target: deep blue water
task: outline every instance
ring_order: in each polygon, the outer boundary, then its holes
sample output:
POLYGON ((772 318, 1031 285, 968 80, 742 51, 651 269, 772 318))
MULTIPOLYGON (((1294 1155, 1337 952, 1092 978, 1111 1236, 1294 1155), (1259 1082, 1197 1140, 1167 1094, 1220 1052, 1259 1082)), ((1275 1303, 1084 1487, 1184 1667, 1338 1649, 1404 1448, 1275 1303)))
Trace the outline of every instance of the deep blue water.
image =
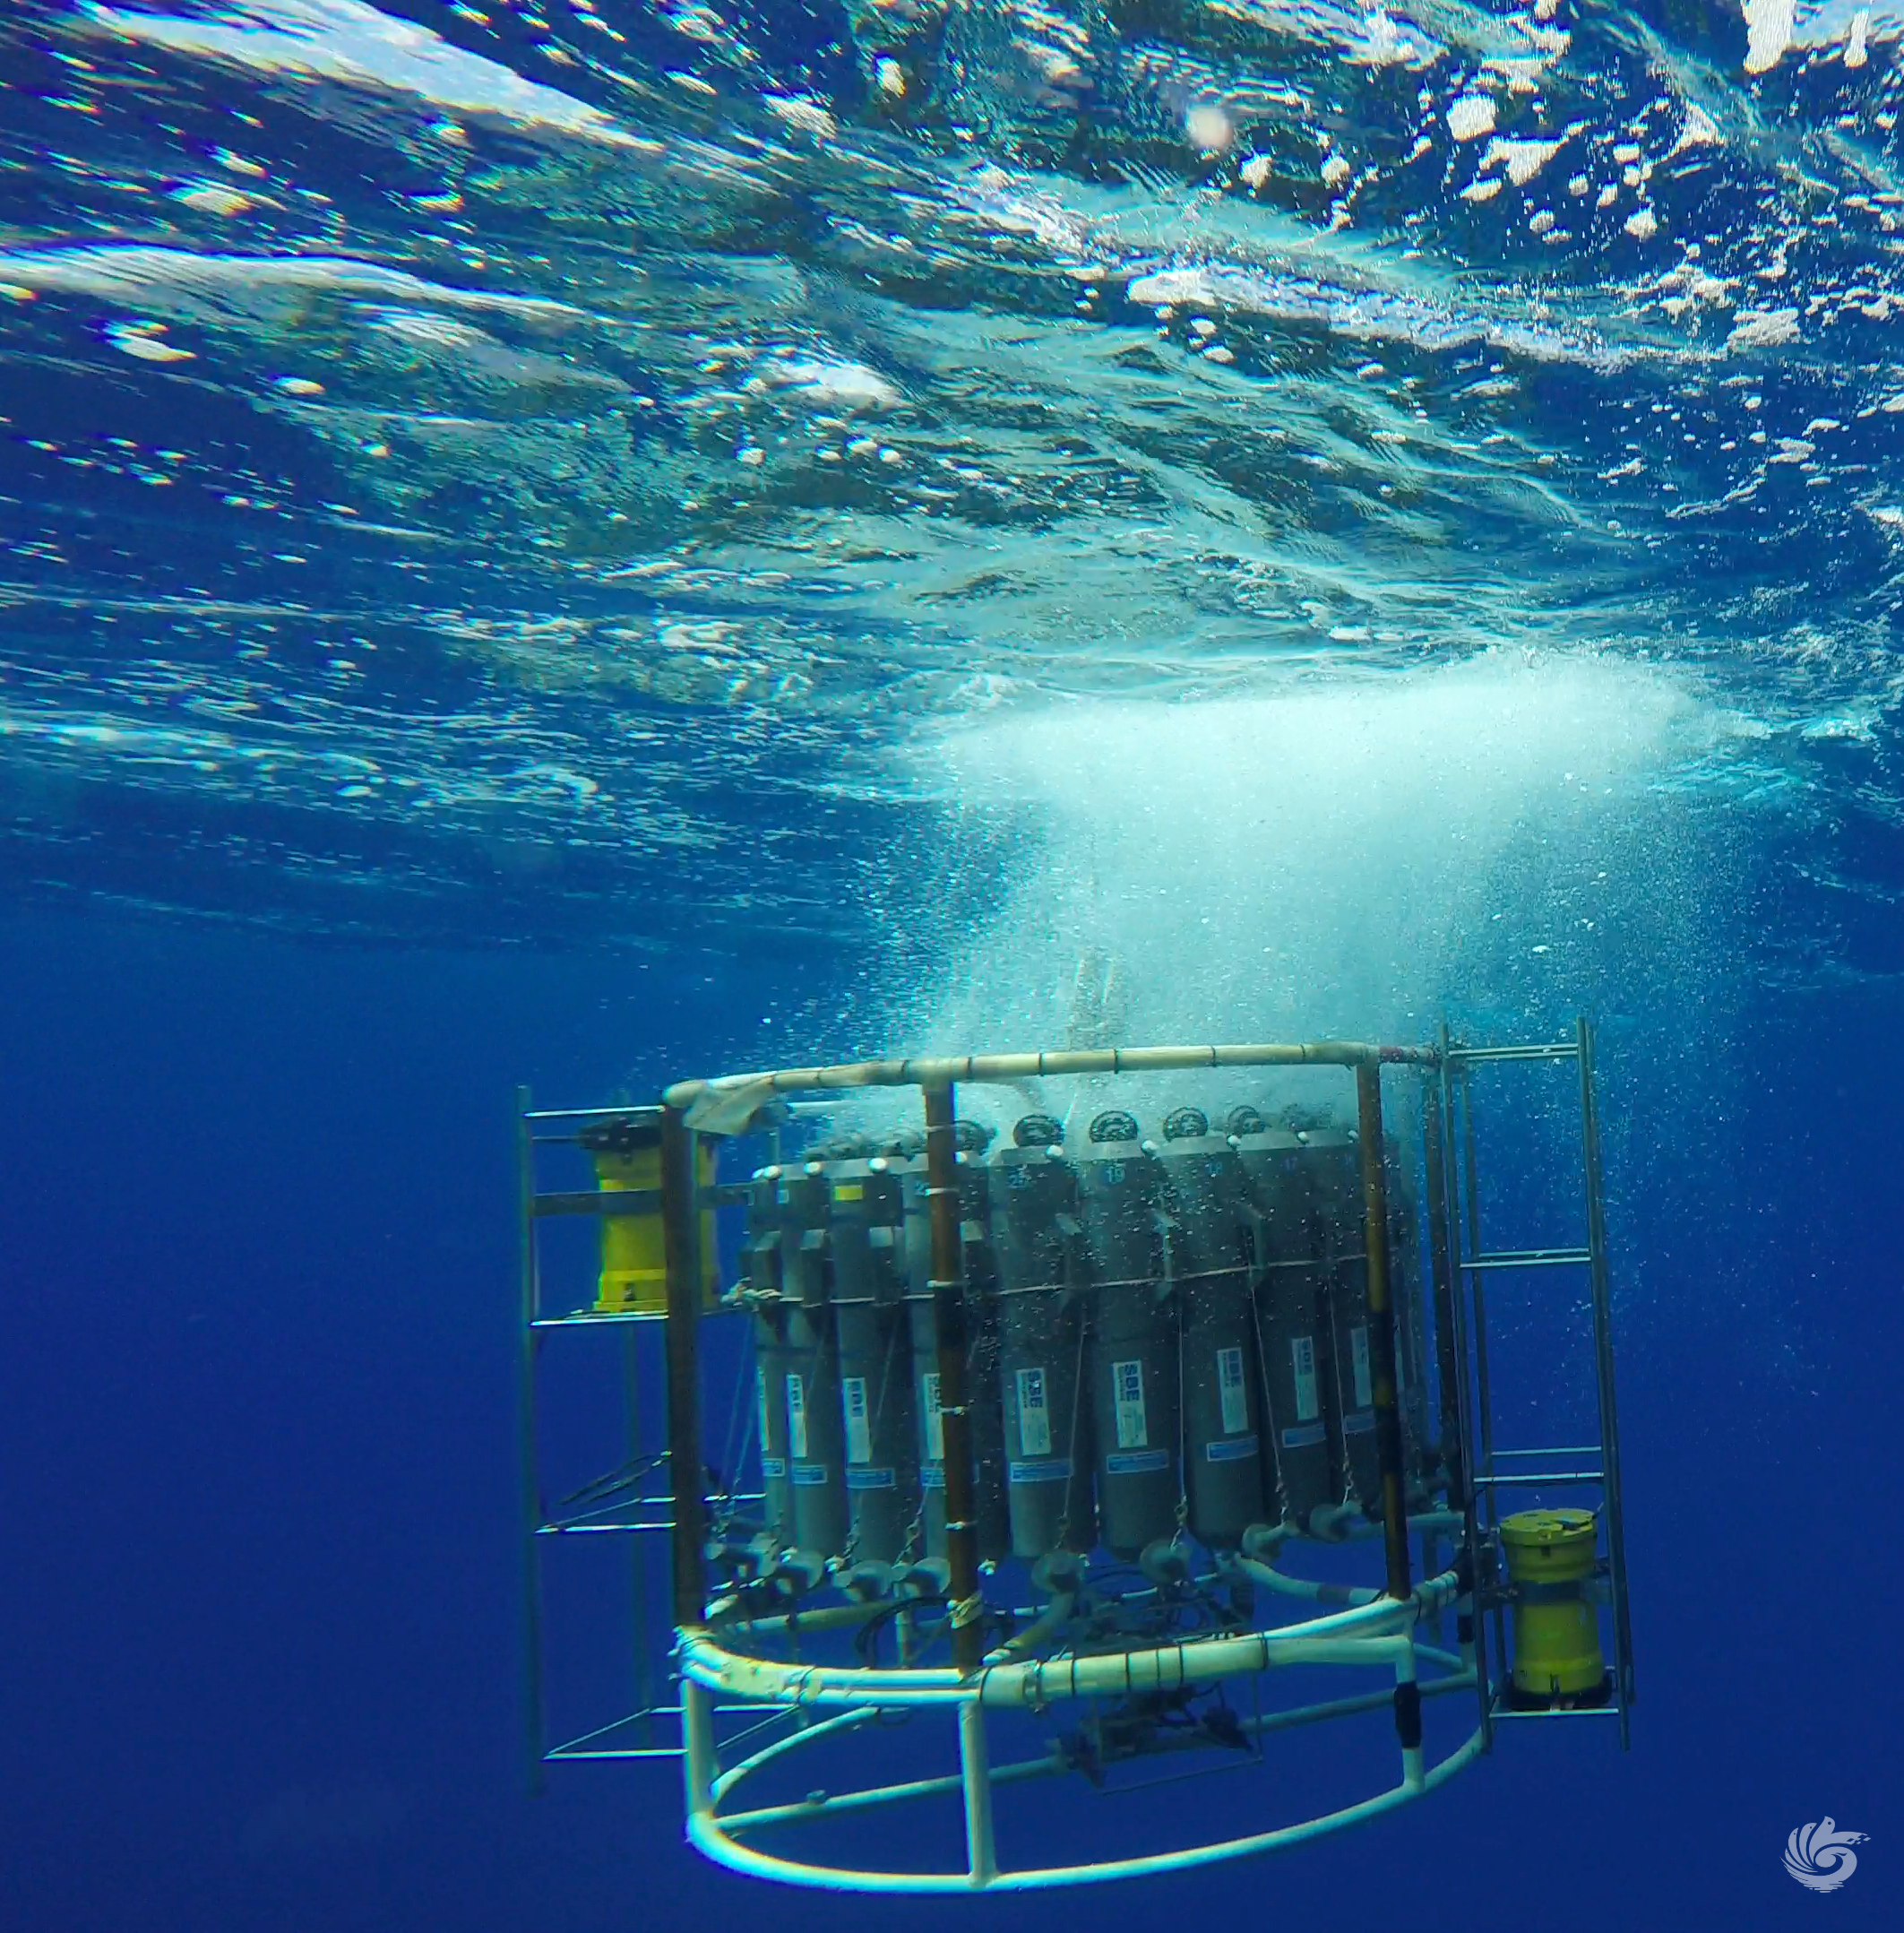
MULTIPOLYGON (((901 1927, 1329 1923, 1386 1914, 1419 1929, 1894 1925, 1900 1915, 1899 1171, 1904 352, 1904 13, 1880 4, 1306 0, 672 0, 15 2, 0 10, 0 1448, 10 1534, 0 1618, 0 1928, 30 1933, 829 1926, 875 1908, 722 1876, 685 1851, 670 1766, 559 1766, 538 1799, 523 1780, 512 1092, 588 1107, 694 1074, 892 1049, 1043 1046, 1064 1036, 1081 961, 1116 967, 1126 1039, 1547 1039, 1583 1009, 1598 1023, 1638 1688, 1631 1755, 1594 1725, 1519 1726, 1441 1795, 1315 1851, 1109 1891, 883 1911, 901 1927), (1826 1816, 1868 1836, 1846 1888, 1814 1900, 1780 1869, 1787 1834, 1826 1816)), ((1118 1841, 1120 1808, 1184 1821, 1258 1802, 1276 1820, 1362 1761, 1316 1734, 1232 1780, 1054 1801, 1055 1853, 1118 1841)), ((1520 1422, 1558 1418, 1577 1303, 1503 1313, 1520 1422)), ((553 1612, 578 1710, 625 1634, 582 1590, 553 1612)), ((615 1405, 582 1376, 553 1431, 579 1479, 614 1463, 615 1405)), ((1546 1117, 1498 1143, 1503 1192, 1538 1196, 1546 1117)))

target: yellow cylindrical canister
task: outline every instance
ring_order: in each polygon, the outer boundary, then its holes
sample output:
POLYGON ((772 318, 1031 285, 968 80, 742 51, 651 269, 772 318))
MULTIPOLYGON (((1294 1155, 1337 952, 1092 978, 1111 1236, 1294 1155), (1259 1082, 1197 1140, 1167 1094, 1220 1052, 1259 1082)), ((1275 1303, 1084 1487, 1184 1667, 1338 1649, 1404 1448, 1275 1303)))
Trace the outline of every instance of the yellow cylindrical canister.
POLYGON ((1592 1513, 1574 1507, 1526 1511, 1503 1518, 1499 1528, 1510 1581, 1524 1590, 1512 1604, 1512 1687, 1520 1703, 1589 1702, 1604 1689, 1607 1677, 1596 1610, 1584 1588, 1596 1568, 1596 1523, 1592 1513))
MULTIPOLYGON (((601 1215, 600 1265, 595 1312, 665 1314, 667 1307, 665 1247, 661 1215, 658 1212, 601 1215)), ((659 1135, 622 1131, 583 1137, 595 1165, 598 1186, 603 1193, 659 1189, 662 1175, 659 1135)), ((707 1210, 701 1220, 702 1302, 711 1307, 717 1297, 718 1263, 713 1212, 707 1210)), ((714 1146, 703 1141, 699 1149, 698 1182, 711 1187, 714 1178, 714 1146)))

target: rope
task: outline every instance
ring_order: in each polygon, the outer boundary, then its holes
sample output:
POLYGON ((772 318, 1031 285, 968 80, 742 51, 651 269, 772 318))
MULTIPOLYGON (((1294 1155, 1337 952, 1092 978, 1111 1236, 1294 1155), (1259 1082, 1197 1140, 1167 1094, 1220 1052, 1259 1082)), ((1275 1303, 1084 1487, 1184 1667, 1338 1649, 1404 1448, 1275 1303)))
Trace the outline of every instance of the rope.
POLYGON ((1070 1515, 1071 1500, 1076 1492, 1079 1434, 1087 1392, 1084 1382, 1084 1357, 1088 1333, 1086 1311, 1081 1307, 1078 1323, 1078 1344, 1073 1386, 1073 1411, 1068 1453, 1071 1472, 1065 1483, 1064 1509, 1057 1528, 1057 1541, 1060 1547, 1067 1546, 1071 1529, 1070 1515))
MULTIPOLYGON (((871 1417, 876 1420, 883 1439, 885 1432, 887 1405, 895 1386, 894 1373, 902 1333, 906 1343, 907 1376, 905 1386, 909 1387, 911 1358, 909 1309, 903 1299, 894 1305, 874 1305, 888 1319, 880 1368, 876 1402, 868 1405, 871 1417)), ((903 1562, 917 1553, 922 1535, 925 1506, 924 1487, 918 1486, 919 1506, 908 1520, 899 1556, 903 1562)))
POLYGON ((739 1474, 754 1448, 762 1401, 766 1400, 759 1369, 754 1322, 748 1322, 746 1342, 739 1359, 728 1429, 724 1449, 723 1476, 728 1489, 714 1527, 723 1537, 733 1515, 739 1474), (751 1368, 756 1385, 757 1400, 750 1404, 743 1398, 751 1368))
POLYGON ((1260 1390, 1262 1434, 1271 1452, 1271 1463, 1282 1516, 1287 1517, 1289 1512, 1288 1495, 1281 1467, 1281 1451, 1272 1402, 1262 1332, 1263 1314, 1260 1299, 1260 1284, 1253 1283, 1250 1299, 1250 1329, 1260 1390))
POLYGON ((1187 1410, 1185 1400, 1185 1350, 1184 1306, 1180 1297, 1176 1300, 1179 1495, 1176 1508, 1176 1541, 1182 1539, 1189 1522, 1188 1479, 1190 1464, 1187 1410))

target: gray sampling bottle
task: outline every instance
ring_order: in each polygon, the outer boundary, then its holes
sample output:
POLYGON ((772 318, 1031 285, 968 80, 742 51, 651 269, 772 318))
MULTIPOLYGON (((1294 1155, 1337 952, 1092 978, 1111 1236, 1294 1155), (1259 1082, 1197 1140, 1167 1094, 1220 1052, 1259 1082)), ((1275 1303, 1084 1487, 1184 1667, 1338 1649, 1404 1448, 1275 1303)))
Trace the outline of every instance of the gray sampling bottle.
POLYGON ((1262 1453, 1257 1339, 1254 1327, 1248 1249, 1243 1213, 1245 1184, 1240 1160, 1226 1135, 1212 1135, 1202 1110, 1182 1107, 1167 1117, 1159 1156, 1166 1271, 1180 1312, 1185 1471, 1192 1532, 1208 1546, 1234 1549, 1245 1531, 1265 1517, 1265 1489, 1262 1453))
POLYGON ((1012 1145, 995 1152, 990 1163, 993 1242, 997 1268, 998 1367, 1012 1552, 1034 1559, 1056 1549, 1087 1552, 1096 1540, 1091 1485, 1093 1454, 1089 1404, 1081 1401, 1086 1314, 1076 1170, 1063 1153, 1061 1124, 1048 1116, 1030 1115, 1016 1123, 1012 1145))
POLYGON ((831 1293, 837 1333, 846 1491, 850 1522, 849 1553, 856 1562, 892 1564, 906 1552, 915 1535, 918 1517, 918 1443, 911 1368, 912 1343, 906 1307, 905 1204, 901 1180, 882 1158, 831 1160, 824 1164, 830 1200, 829 1244, 831 1293))
POLYGON ((1137 1120, 1123 1109, 1107 1109, 1095 1117, 1076 1162, 1083 1251, 1092 1304, 1090 1366, 1090 1404, 1097 1434, 1096 1471, 1102 1542, 1113 1554, 1133 1558, 1154 1540, 1173 1539, 1178 1527, 1180 1421, 1177 1309, 1164 1272, 1159 1162, 1141 1141, 1137 1120))

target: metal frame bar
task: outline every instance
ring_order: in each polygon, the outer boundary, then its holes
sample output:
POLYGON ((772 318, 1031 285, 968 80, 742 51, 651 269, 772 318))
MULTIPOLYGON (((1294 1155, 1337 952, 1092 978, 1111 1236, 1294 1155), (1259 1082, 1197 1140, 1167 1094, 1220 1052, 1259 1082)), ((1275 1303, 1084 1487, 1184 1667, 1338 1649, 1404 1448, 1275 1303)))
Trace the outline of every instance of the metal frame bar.
MULTIPOLYGON (((1451 1270, 1456 1397, 1465 1465, 1462 1545, 1469 1592, 1466 1621, 1472 1651, 1482 1750, 1492 1751, 1494 1702, 1486 1614, 1481 1587, 1484 1549, 1480 1509, 1477 1396, 1470 1349, 1469 1298, 1462 1260, 1463 1209, 1473 1214, 1474 1189, 1462 1190, 1455 1152, 1455 1088, 1450 1032, 1445 1022, 1439 1031, 1440 1059, 1434 1103, 1441 1111, 1443 1194, 1442 1211, 1451 1270)), ((1464 1147, 1464 1165, 1472 1178, 1472 1142, 1464 1147)))
MULTIPOLYGON (((1470 1281, 1478 1421, 1478 1481, 1492 1473, 1494 1461, 1491 1390, 1486 1340, 1486 1300, 1479 1281, 1470 1281)), ((1461 1125, 1462 1171, 1469 1248, 1476 1256, 1483 1252, 1480 1231, 1480 1199, 1471 1095, 1467 1062, 1452 1048, 1460 1071, 1456 1084, 1461 1125)), ((1495 1520, 1491 1504, 1486 1522, 1490 1530, 1495 1520)), ((1496 1618, 1496 1640, 1499 1647, 1500 1627, 1496 1618)))
MULTIPOLYGON (((656 1100, 641 1102, 603 1103, 585 1108, 556 1109, 530 1109, 526 1110, 522 1118, 532 1126, 553 1122, 594 1123, 609 1120, 648 1121, 658 1123, 663 1104, 656 1100)), ((574 1137, 568 1135, 537 1135, 538 1142, 554 1144, 574 1144, 574 1137)))
MULTIPOLYGON (((1479 1586, 1483 1577, 1482 1557, 1492 1553, 1492 1533, 1499 1517, 1492 1481, 1495 1462, 1486 1299, 1482 1278, 1457 1261, 1458 1276, 1466 1290, 1456 1296, 1472 1329, 1476 1454, 1470 1477, 1476 1506, 1475 1612, 1478 1647, 1484 1653, 1491 1631, 1494 1655, 1504 1668, 1507 1655, 1505 1621, 1499 1604, 1485 1605, 1479 1586)), ((1480 1195, 1469 1060, 1451 1041, 1444 1025, 1442 1043, 1444 1082, 1455 1072, 1450 1091, 1450 1133, 1459 1107, 1461 1154, 1459 1178, 1452 1181, 1465 1217, 1469 1254, 1483 1254, 1480 1195)), ((1492 1691, 1482 1694, 1488 1704, 1491 1739, 1492 1691)), ((1459 1211, 1453 1219, 1458 1229, 1463 1217, 1459 1211)))
MULTIPOLYGON (((680 1759, 685 1755, 684 1746, 583 1748, 625 1728, 639 1724, 648 1730, 656 1718, 680 1719, 684 1713, 681 1704, 655 1705, 632 1712, 548 1748, 543 1764, 570 1761, 680 1759)), ((742 1713, 755 1716, 755 1722, 721 1742, 730 1749, 791 1715, 797 1715, 799 1707, 747 1704, 717 1705, 712 1708, 716 1718, 742 1713)))
MULTIPOLYGON (((1477 1048, 1455 1043, 1443 1028, 1441 1085, 1451 1128, 1457 1104, 1461 1117, 1464 1156, 1461 1181, 1451 1183, 1451 1220, 1458 1228, 1464 1213, 1472 1252, 1457 1261, 1457 1276, 1466 1286, 1456 1304, 1472 1304, 1476 1340, 1480 1467, 1472 1480, 1478 1498, 1486 1502, 1487 1532, 1498 1523, 1496 1491, 1572 1484, 1596 1485, 1601 1490, 1607 1544, 1607 1562, 1613 1627, 1614 1704, 1606 1707, 1526 1712, 1505 1708, 1493 1687, 1484 1693, 1490 1728, 1494 1721, 1580 1715, 1616 1716, 1623 1749, 1629 1747, 1633 1677, 1621 1488, 1602 1176, 1590 1023, 1581 1014, 1572 1040, 1525 1048, 1477 1048), (1469 1067, 1494 1062, 1563 1061, 1577 1061, 1581 1134, 1581 1185, 1588 1239, 1583 1247, 1484 1251, 1479 1243, 1479 1201, 1469 1067), (1600 1443, 1498 1451, 1494 1448, 1486 1357, 1484 1279, 1487 1273, 1549 1267, 1581 1267, 1589 1273, 1593 1320, 1593 1358, 1600 1443), (1497 1463, 1565 1458, 1590 1458, 1598 1467, 1498 1471, 1497 1463)), ((1505 1667, 1503 1616, 1498 1599, 1492 1615, 1496 1651, 1505 1667)))
POLYGON ((667 1317, 662 1311, 601 1311, 586 1310, 558 1316, 536 1318, 530 1325, 538 1331, 574 1326, 606 1326, 617 1325, 665 1324, 667 1317))
POLYGON ((1630 1747, 1630 1709, 1635 1696, 1627 1583, 1617 1417, 1598 1109, 1594 1076, 1594 1046, 1591 1026, 1583 1014, 1576 1022, 1582 1126, 1582 1178, 1587 1211, 1596 1361, 1609 1564, 1615 1647, 1615 1690, 1623 1749, 1630 1747))
MULTIPOLYGON (((1472 1516, 1468 1425, 1461 1402, 1461 1385, 1457 1350, 1457 1278, 1453 1265, 1447 1198, 1447 1158, 1441 1079, 1423 1083, 1423 1161, 1428 1229, 1429 1269, 1434 1314, 1434 1362, 1441 1456, 1449 1506, 1459 1518, 1464 1551, 1472 1516)), ((1423 1568, 1426 1574, 1435 1569, 1434 1536, 1423 1535, 1423 1568)))
MULTIPOLYGON (((636 1375, 639 1325, 667 1324, 665 1312, 577 1310, 562 1316, 544 1315, 538 1225, 553 1217, 652 1213, 664 1205, 664 1189, 538 1191, 537 1153, 542 1147, 578 1145, 576 1135, 538 1133, 538 1126, 615 1120, 661 1122, 665 1110, 653 1103, 561 1109, 534 1109, 527 1086, 515 1088, 517 1184, 520 1230, 519 1457, 523 1607, 523 1712, 526 1782, 532 1796, 547 1791, 547 1765, 569 1758, 680 1757, 682 1747, 653 1744, 653 1720, 678 1715, 680 1708, 654 1704, 645 1532, 676 1532, 672 1495, 633 1498, 617 1507, 665 1509, 667 1517, 605 1523, 550 1520, 541 1491, 539 1375, 541 1345, 547 1331, 597 1325, 620 1330, 625 1344, 624 1392, 632 1454, 640 1452, 641 1401, 636 1375), (544 1540, 575 1535, 629 1535, 633 1606, 631 1635, 636 1710, 562 1744, 549 1744, 544 1635, 544 1540), (584 1753, 575 1747, 632 1723, 642 1725, 646 1743, 639 1748, 584 1753)), ((710 1205, 718 1190, 700 1189, 696 1205, 710 1205)), ((698 1239, 698 1217, 691 1217, 692 1233, 698 1239)))
POLYGON ((547 1713, 543 1663, 543 1605, 539 1530, 544 1518, 538 1463, 538 1364, 539 1351, 539 1261, 531 1204, 534 1192, 534 1154, 529 1088, 521 1085, 515 1090, 519 1211, 520 1214, 519 1469, 521 1499, 524 1680, 522 1688, 528 1788, 533 1796, 546 1790, 547 1713))
POLYGON ((1620 1716, 1616 1706, 1597 1706, 1558 1707, 1544 1710, 1517 1710, 1508 1706, 1500 1706, 1493 1715, 1497 1722, 1546 1722, 1572 1719, 1586 1720, 1604 1720, 1620 1716))
MULTIPOLYGON (((628 1552, 633 1611, 630 1644, 636 1704, 642 1718, 645 1746, 654 1747, 652 1712, 655 1701, 649 1592, 649 1544, 639 1533, 640 1523, 630 1523, 628 1552)), ((625 1447, 631 1462, 637 1463, 642 1454, 641 1363, 638 1331, 625 1327, 620 1330, 626 1426, 625 1447)), ((641 1507, 642 1498, 630 1499, 635 1508, 641 1507)))
POLYGON ((1410 1563, 1406 1512, 1406 1486, 1398 1385, 1396 1323, 1390 1291, 1391 1256, 1386 1185, 1386 1148, 1379 1061, 1365 1060, 1355 1066, 1364 1204, 1366 1305, 1372 1372, 1372 1407, 1376 1435, 1378 1474, 1382 1489, 1386 1590, 1391 1598, 1403 1600, 1410 1592, 1410 1563))
POLYGON ((1490 1489, 1497 1488, 1537 1488, 1548 1485, 1574 1484, 1604 1484, 1606 1475, 1600 1471, 1555 1471, 1524 1473, 1492 1473, 1478 1480, 1478 1487, 1490 1489))
POLYGON ((1555 1266, 1578 1266, 1587 1264, 1591 1256, 1588 1248, 1544 1250, 1497 1251, 1470 1256, 1464 1266, 1474 1271, 1509 1271, 1555 1266))
POLYGON ((667 1378, 667 1438, 674 1526, 671 1540, 673 1609, 676 1627, 698 1625, 705 1616, 706 1517, 699 1409, 698 1323, 701 1299, 701 1216, 697 1198, 699 1135, 682 1109, 666 1104, 662 1112, 660 1169, 668 1317, 664 1336, 667 1378))
POLYGON ((1460 1060, 1469 1066, 1497 1062, 1525 1061, 1571 1057, 1577 1050, 1575 1042, 1565 1041, 1548 1044, 1487 1048, 1460 1047, 1456 1050, 1460 1060))

